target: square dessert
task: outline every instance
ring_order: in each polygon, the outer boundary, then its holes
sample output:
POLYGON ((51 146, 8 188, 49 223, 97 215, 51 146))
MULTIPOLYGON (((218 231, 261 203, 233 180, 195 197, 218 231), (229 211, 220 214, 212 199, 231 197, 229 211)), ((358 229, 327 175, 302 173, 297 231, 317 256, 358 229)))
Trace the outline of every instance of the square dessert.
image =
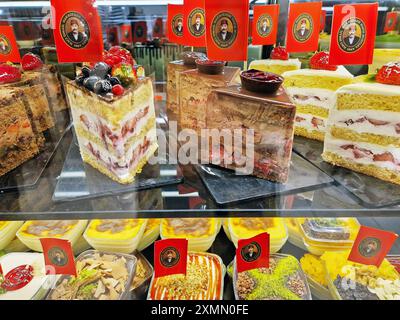
POLYGON ((224 67, 221 74, 207 74, 202 72, 198 69, 185 71, 180 73, 180 85, 179 89, 180 105, 180 114, 179 116, 181 129, 193 129, 198 135, 202 131, 200 130, 206 128, 206 107, 208 95, 210 94, 213 89, 221 88, 236 84, 239 82, 239 77, 240 69, 236 67, 224 67))
POLYGON ((24 93, 20 90, 8 90, 0 87, 0 94, 1 98, 0 103, 0 176, 5 174, 14 169, 23 163, 32 158, 39 153, 39 136, 36 135, 33 127, 24 105, 23 98, 24 93))
POLYGON ((216 159, 220 160, 220 166, 232 169, 240 168, 251 160, 254 164, 254 170, 248 173, 264 179, 279 182, 286 182, 288 177, 292 148, 294 128, 295 107, 290 101, 285 91, 281 88, 274 94, 251 92, 237 85, 229 87, 213 90, 208 98, 206 112, 208 129, 222 129, 229 130, 236 139, 239 131, 242 135, 242 145, 232 141, 229 146, 224 139, 215 142, 210 139, 209 149, 210 153, 210 162, 216 159), (247 145, 246 140, 246 132, 249 128, 254 130, 254 145, 247 145), (220 153, 216 155, 212 153, 214 143, 220 143, 220 153), (254 152, 248 152, 247 147, 254 148, 254 152), (223 159, 230 159, 229 163, 225 163, 223 159), (237 152, 241 155, 239 159, 237 152))

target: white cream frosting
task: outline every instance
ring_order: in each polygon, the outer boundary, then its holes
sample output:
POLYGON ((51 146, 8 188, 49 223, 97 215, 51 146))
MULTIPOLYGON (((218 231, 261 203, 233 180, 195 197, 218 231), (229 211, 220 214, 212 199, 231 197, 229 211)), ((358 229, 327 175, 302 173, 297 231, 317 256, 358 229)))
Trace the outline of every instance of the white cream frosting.
POLYGON ((56 276, 52 275, 46 276, 43 254, 37 253, 11 253, 0 257, 0 263, 4 276, 10 271, 15 268, 22 265, 29 265, 33 267, 33 278, 28 284, 20 289, 13 291, 9 291, 4 294, 0 294, 0 300, 29 300, 35 297, 36 294, 41 290, 47 291, 56 280, 56 276))
POLYGON ((320 107, 326 109, 330 109, 333 107, 335 100, 335 91, 330 90, 326 89, 312 88, 288 87, 286 90, 292 102, 299 105, 312 105, 320 107), (306 96, 308 99, 301 99, 294 96, 306 96))
POLYGON ((328 123, 329 126, 334 125, 338 127, 350 129, 358 133, 370 133, 400 138, 400 113, 378 110, 335 110, 331 112, 328 123), (374 119, 375 120, 387 122, 386 124, 373 124, 374 119))
POLYGON ((265 65, 270 66, 270 65, 295 66, 300 69, 301 67, 301 62, 300 60, 296 58, 296 59, 281 60, 279 59, 269 59, 255 60, 251 61, 249 68, 250 69, 255 65, 265 65))
POLYGON ((337 70, 334 71, 330 70, 305 69, 293 70, 284 72, 282 75, 285 79, 285 77, 298 76, 298 75, 305 76, 309 76, 330 77, 339 78, 352 79, 353 75, 343 66, 338 66, 337 70))
POLYGON ((324 152, 331 152, 336 154, 353 162, 368 165, 374 165, 378 167, 400 172, 400 148, 393 146, 388 146, 384 147, 373 144, 361 142, 356 142, 348 140, 338 139, 332 137, 330 133, 325 134, 324 152), (353 145, 359 149, 364 149, 370 151, 375 155, 382 154, 386 152, 390 152, 393 156, 396 163, 389 161, 373 161, 373 155, 366 155, 362 157, 358 158, 354 157, 353 149, 348 149, 346 150, 341 147, 345 145, 353 145))
POLYGON ((396 85, 390 85, 378 83, 373 83, 363 82, 361 83, 357 83, 346 85, 337 90, 337 93, 361 94, 370 94, 383 95, 396 96, 400 96, 400 86, 396 85))
POLYGON ((314 131, 312 130, 318 131, 325 132, 326 128, 326 119, 316 116, 310 114, 296 113, 295 122, 295 126, 298 127, 304 128, 310 131, 314 131), (323 124, 316 126, 312 123, 313 118, 323 121, 323 124), (299 118, 304 118, 304 120, 299 121, 298 122, 299 118))

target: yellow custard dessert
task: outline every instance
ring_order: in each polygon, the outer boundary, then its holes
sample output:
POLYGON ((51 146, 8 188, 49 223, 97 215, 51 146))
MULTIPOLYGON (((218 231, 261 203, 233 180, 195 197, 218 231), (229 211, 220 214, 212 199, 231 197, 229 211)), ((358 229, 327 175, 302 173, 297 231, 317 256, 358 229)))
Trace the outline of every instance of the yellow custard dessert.
POLYGON ((92 220, 89 225, 85 233, 86 237, 101 240, 124 241, 132 238, 136 236, 145 227, 146 219, 112 219, 108 220, 106 219, 104 220, 92 220))
POLYGON ((158 238, 160 233, 160 229, 161 219, 147 219, 147 223, 141 240, 137 249, 140 251, 144 250, 146 248, 154 242, 158 238))

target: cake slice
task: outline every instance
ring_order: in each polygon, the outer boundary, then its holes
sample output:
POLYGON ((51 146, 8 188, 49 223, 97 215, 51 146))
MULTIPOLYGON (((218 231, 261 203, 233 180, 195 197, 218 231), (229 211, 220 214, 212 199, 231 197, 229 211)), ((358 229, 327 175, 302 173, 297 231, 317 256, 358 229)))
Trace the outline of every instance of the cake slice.
POLYGON ((39 153, 39 147, 37 143, 37 137, 34 132, 29 118, 26 112, 23 100, 22 101, 23 92, 19 90, 15 91, 0 88, 0 94, 1 98, 0 103, 0 176, 5 174, 14 169, 23 163, 32 158, 39 153))
POLYGON ((287 71, 297 70, 301 68, 301 63, 299 59, 289 59, 289 55, 284 47, 275 47, 272 51, 269 59, 255 60, 251 61, 250 66, 249 64, 249 69, 253 69, 266 72, 271 72, 280 75, 287 71))
POLYGON ((329 163, 372 176, 393 183, 400 184, 400 63, 385 64, 379 72, 375 82, 356 83, 342 87, 336 93, 336 104, 329 117, 327 133, 324 145, 323 159, 329 163))
POLYGON ((326 124, 330 109, 333 107, 335 91, 345 85, 350 84, 353 80, 353 75, 342 66, 332 66, 328 64, 328 54, 324 52, 318 52, 310 60, 311 69, 303 69, 285 72, 282 76, 285 77, 284 86, 291 100, 296 106, 295 131, 295 135, 303 136, 307 138, 323 141, 326 130, 326 124))
POLYGON ((201 134, 201 129, 206 129, 206 105, 208 96, 213 89, 225 87, 239 83, 239 77, 240 69, 236 67, 224 67, 222 73, 218 74, 207 74, 196 69, 181 72, 180 77, 180 87, 179 91, 180 99, 180 125, 182 129, 193 129, 197 134, 201 134))
POLYGON ((118 64, 112 68, 104 62, 99 62, 91 69, 84 67, 80 76, 74 81, 67 82, 66 89, 70 104, 76 133, 83 161, 89 164, 112 179, 123 184, 131 183, 154 153, 158 147, 157 140, 153 90, 152 81, 148 78, 135 79, 133 72, 133 67, 131 63, 118 64), (119 83, 125 83, 124 87, 119 83))

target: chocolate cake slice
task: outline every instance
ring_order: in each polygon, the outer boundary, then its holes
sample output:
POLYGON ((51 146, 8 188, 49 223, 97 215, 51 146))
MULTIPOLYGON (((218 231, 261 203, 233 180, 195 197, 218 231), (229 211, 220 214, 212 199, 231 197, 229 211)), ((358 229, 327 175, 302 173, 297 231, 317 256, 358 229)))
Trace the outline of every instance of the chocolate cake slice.
POLYGON ((26 111, 23 99, 24 94, 22 90, 11 90, 0 87, 0 94, 1 98, 0 103, 0 176, 5 174, 14 169, 23 163, 32 158, 39 153, 39 148, 38 141, 42 141, 43 137, 39 134, 35 134, 33 126, 26 111))
POLYGON ((290 101, 284 89, 280 88, 277 93, 271 94, 250 92, 237 85, 226 88, 215 89, 209 94, 206 106, 206 124, 208 129, 223 129, 231 131, 232 141, 231 145, 227 145, 224 139, 216 141, 209 140, 210 162, 218 158, 221 166, 231 169, 240 168, 246 163, 254 163, 253 170, 246 173, 265 179, 278 182, 286 182, 288 177, 292 148, 294 127, 295 107, 290 101), (254 144, 246 143, 246 132, 249 128, 254 130, 254 144), (214 144, 221 144, 217 154, 212 154, 214 144), (238 139, 242 135, 242 144, 234 143, 234 139, 238 139), (249 152, 248 148, 254 148, 254 153, 249 152))

